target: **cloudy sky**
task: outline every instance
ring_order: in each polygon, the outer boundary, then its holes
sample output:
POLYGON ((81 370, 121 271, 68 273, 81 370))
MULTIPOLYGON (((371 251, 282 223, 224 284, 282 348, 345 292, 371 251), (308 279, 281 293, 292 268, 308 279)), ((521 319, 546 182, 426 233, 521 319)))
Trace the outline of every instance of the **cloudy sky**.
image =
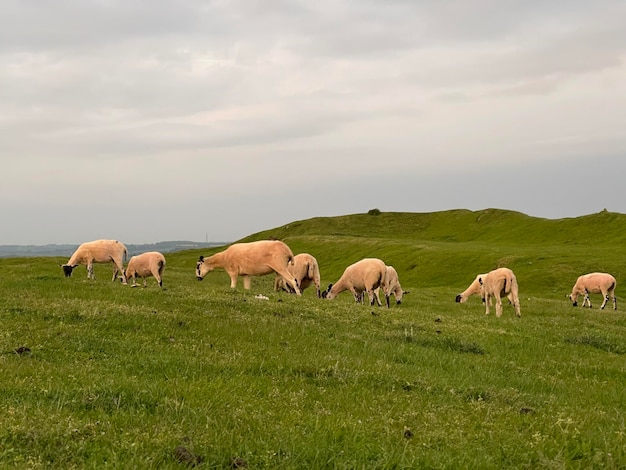
POLYGON ((547 218, 575 217, 604 210, 626 212, 626 1, 451 0, 143 0, 0 0, 0 214, 0 244, 78 243, 97 238, 117 238, 129 244, 169 240, 231 241, 255 232, 306 218, 366 212, 374 207, 386 211, 426 212, 462 208, 474 210, 495 207, 547 218))

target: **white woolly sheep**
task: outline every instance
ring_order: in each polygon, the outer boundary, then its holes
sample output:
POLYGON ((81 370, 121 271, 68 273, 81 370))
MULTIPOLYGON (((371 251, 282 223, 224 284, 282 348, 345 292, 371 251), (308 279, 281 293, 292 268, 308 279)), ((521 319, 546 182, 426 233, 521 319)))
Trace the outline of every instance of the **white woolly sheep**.
POLYGON ((65 277, 70 277, 74 268, 80 265, 85 265, 87 269, 87 275, 88 279, 95 279, 93 268, 93 263, 113 263, 114 267, 112 281, 116 280, 118 273, 122 276, 122 283, 126 284, 126 278, 124 274, 123 262, 125 261, 128 253, 126 246, 117 240, 97 240, 81 244, 71 256, 67 263, 60 265, 63 269, 65 277))
POLYGON ((207 274, 217 268, 223 268, 231 278, 231 289, 236 287, 238 276, 242 276, 244 289, 250 289, 251 285, 250 276, 257 276, 269 274, 274 272, 282 276, 298 295, 301 295, 297 282, 288 269, 288 265, 292 263, 294 257, 290 248, 283 241, 273 240, 263 240, 254 242, 233 244, 225 250, 208 257, 200 256, 196 266, 196 278, 201 281, 207 274))
MULTIPOLYGON (((470 296, 475 295, 479 295, 483 297, 482 291, 481 280, 483 278, 488 274, 486 273, 478 274, 474 280, 465 291, 461 293, 456 296, 456 303, 463 303, 467 301, 470 296)), ((508 297, 510 303, 513 304, 512 296, 510 293, 507 297, 508 297)), ((486 299, 482 298, 483 302, 486 299)))
POLYGON ((399 281, 399 277, 397 271, 393 266, 387 265, 386 268, 387 272, 386 281, 387 295, 391 295, 393 294, 396 300, 396 304, 401 304, 403 296, 406 292, 402 288, 399 281))
POLYGON ((490 312, 491 297, 496 298, 496 316, 501 318, 502 312, 502 296, 507 296, 515 308, 516 316, 521 318, 520 305, 518 295, 518 283, 513 271, 508 268, 498 268, 488 273, 484 276, 478 278, 481 285, 481 292, 485 302, 487 316, 490 312))
MULTIPOLYGON (((396 304, 401 304, 403 295, 409 293, 402 290, 399 280, 397 272, 393 266, 386 265, 387 272, 386 281, 386 286, 383 287, 383 291, 390 296, 393 294, 396 300, 396 304)), ((375 291, 379 306, 381 305, 379 298, 379 287, 375 291)), ((363 296, 361 295, 358 301, 361 302, 363 296)))
MULTIPOLYGON (((294 277, 302 292, 313 283, 316 287, 317 298, 321 297, 320 284, 320 271, 318 263, 315 257, 307 253, 301 253, 293 257, 293 264, 289 264, 288 270, 294 277)), ((296 293, 286 282, 282 276, 277 274, 275 280, 275 291, 285 290, 291 293, 296 293)))
POLYGON ((592 306, 588 293, 601 293, 603 296, 603 302, 600 308, 604 309, 611 296, 612 297, 614 310, 617 310, 617 303, 615 295, 616 280, 611 274, 605 273, 597 273, 591 273, 578 277, 576 282, 569 297, 573 304, 573 306, 577 306, 577 299, 580 294, 584 294, 583 307, 587 304, 590 309, 592 306))
MULTIPOLYGON (((376 293, 376 289, 385 285, 387 272, 385 263, 381 260, 376 258, 365 258, 347 267, 343 274, 337 282, 328 286, 325 297, 329 299, 333 299, 341 292, 348 290, 353 294, 355 301, 359 302, 362 297, 363 291, 367 292, 370 304, 372 305, 376 302, 381 305, 376 293)), ((389 294, 383 289, 385 295, 387 308, 389 306, 389 294)))
POLYGON ((157 281, 159 286, 162 287, 162 277, 166 262, 164 255, 159 252, 154 251, 152 252, 148 252, 138 255, 132 256, 129 261, 125 272, 126 280, 132 279, 132 287, 136 287, 136 278, 139 277, 143 279, 143 287, 147 287, 147 277, 153 276, 157 281))

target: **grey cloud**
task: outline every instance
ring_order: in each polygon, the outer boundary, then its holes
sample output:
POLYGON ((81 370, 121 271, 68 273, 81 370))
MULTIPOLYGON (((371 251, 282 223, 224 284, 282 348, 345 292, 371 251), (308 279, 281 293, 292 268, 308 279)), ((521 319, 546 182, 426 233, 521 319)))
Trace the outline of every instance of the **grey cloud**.
MULTIPOLYGON (((106 212, 122 206, 127 224, 155 212, 151 203, 131 204, 120 196, 128 186, 145 189, 148 179, 168 186, 171 230, 194 227, 196 213, 225 218, 229 231, 214 236, 231 238, 299 218, 364 211, 379 205, 381 210, 417 210, 492 205, 488 190, 514 168, 516 176, 548 186, 548 181, 530 171, 580 157, 623 156, 624 61, 626 30, 622 26, 626 5, 616 1, 501 1, 319 0, 315 2, 278 0, 24 2, 0 0, 0 157, 12 180, 0 189, 0 204, 22 206, 25 217, 35 218, 38 210, 54 212, 59 220, 77 198, 81 209, 94 205, 106 212), (311 186, 305 196, 296 186, 305 177, 311 186), (382 199, 371 188, 372 184, 395 197, 382 199), (501 161, 507 168, 485 172, 501 161), (71 184, 57 184, 71 174, 71 184)), ((535 194, 525 194, 522 181, 505 201, 512 208, 532 212, 537 205, 535 194)), ((21 227, 17 209, 7 212, 7 226, 21 227)), ((555 213, 576 206, 577 195, 555 207, 555 213)), ((558 188, 570 188, 555 169, 549 170, 558 188)), ((94 232, 104 232, 104 226, 93 220, 94 232)), ((605 198, 600 189, 590 205, 605 198)), ((96 233, 83 230, 80 237, 96 233)))

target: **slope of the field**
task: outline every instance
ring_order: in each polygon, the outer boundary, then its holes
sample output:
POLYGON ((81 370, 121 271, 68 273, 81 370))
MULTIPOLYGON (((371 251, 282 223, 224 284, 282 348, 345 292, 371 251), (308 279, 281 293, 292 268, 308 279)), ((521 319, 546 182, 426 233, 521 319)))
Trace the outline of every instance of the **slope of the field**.
POLYGON ((318 299, 310 287, 300 297, 273 290, 274 275, 252 277, 250 290, 230 288, 230 277, 220 269, 197 282, 194 269, 199 256, 223 250, 224 246, 168 253, 162 289, 150 278, 147 287, 134 289, 111 281, 111 265, 95 265, 96 280, 88 279, 83 266, 67 279, 59 266, 67 257, 0 258, 0 364, 4 378, 0 383, 0 468, 247 468, 281 470, 304 468, 427 468, 431 469, 574 468, 626 468, 625 381, 626 323, 624 296, 626 217, 606 212, 572 219, 546 220, 502 210, 450 211, 428 214, 384 213, 303 220, 252 235, 241 241, 281 238, 296 252, 311 252, 319 261, 324 285, 336 281, 347 265, 363 257, 379 257, 397 268, 403 288, 411 293, 389 308, 357 304, 348 292, 332 300, 318 299), (487 315, 479 297, 458 305, 454 298, 477 274, 501 265, 515 269, 520 285, 521 319, 505 301, 503 316, 487 315), (608 270, 617 277, 618 309, 599 310, 601 296, 592 294, 594 309, 573 308, 565 298, 579 273, 608 270))
POLYGON ((317 257, 321 267, 323 282, 334 282, 341 274, 346 266, 364 257, 378 257, 397 268, 403 285, 411 288, 447 286, 465 287, 478 272, 484 272, 504 265, 516 270, 522 290, 537 295, 560 295, 569 289, 578 275, 593 271, 611 271, 619 279, 626 274, 626 263, 620 255, 626 244, 626 215, 604 211, 586 216, 554 220, 532 217, 518 212, 496 209, 488 209, 480 211, 456 210, 427 213, 372 212, 335 217, 322 217, 298 221, 251 235, 240 241, 250 241, 271 238, 282 239, 296 252, 308 252, 317 257))

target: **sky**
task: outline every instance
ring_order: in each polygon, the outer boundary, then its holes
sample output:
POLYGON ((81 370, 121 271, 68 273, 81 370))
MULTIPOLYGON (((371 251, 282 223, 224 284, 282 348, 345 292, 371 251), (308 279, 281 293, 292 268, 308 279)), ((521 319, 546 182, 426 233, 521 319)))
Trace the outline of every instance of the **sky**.
POLYGON ((362 213, 375 208, 385 212, 430 212, 453 209, 508 209, 543 218, 575 217, 607 210, 626 214, 626 1, 451 0, 140 0, 0 0, 0 244, 66 244, 111 237, 130 244, 177 240, 231 242, 256 232, 304 219, 362 213))

